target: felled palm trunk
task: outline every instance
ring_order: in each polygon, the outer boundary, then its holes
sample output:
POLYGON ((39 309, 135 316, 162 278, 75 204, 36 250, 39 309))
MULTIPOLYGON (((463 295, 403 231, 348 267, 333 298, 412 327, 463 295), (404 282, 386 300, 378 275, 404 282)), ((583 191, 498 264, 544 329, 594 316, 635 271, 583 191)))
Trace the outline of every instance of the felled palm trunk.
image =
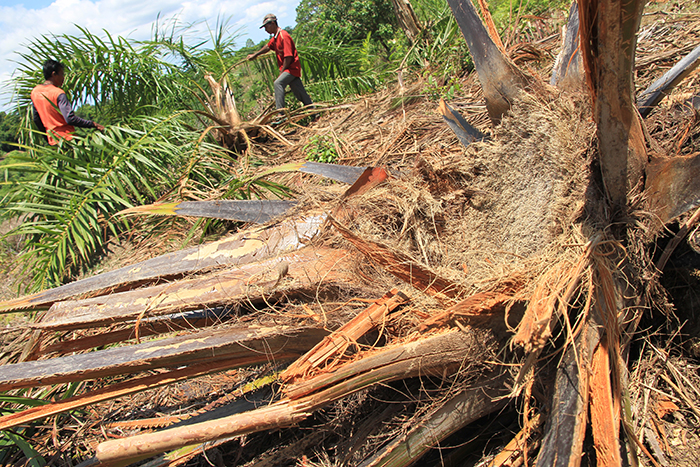
MULTIPOLYGON (((123 440, 106 441, 98 447, 94 463, 118 465, 188 444, 219 442, 232 436, 289 426, 307 418, 312 412, 353 393, 406 378, 430 377, 401 386, 450 382, 431 409, 421 406, 416 421, 363 458, 370 465, 408 466, 455 430, 517 399, 525 401, 523 428, 498 458, 528 464, 536 455, 538 465, 578 465, 588 444, 600 464, 620 465, 630 445, 621 403, 625 384, 623 350, 635 329, 645 291, 639 263, 625 260, 625 254, 635 255, 635 226, 630 223, 635 193, 646 182, 648 200, 664 223, 697 203, 697 161, 647 164, 631 91, 634 39, 641 3, 587 2, 582 4, 579 54, 573 20, 558 76, 572 79, 570 88, 559 82, 562 92, 580 92, 579 77, 570 66, 578 55, 584 55, 600 145, 593 162, 567 153, 566 173, 601 167, 601 171, 566 185, 579 196, 570 198, 581 210, 562 216, 560 204, 548 204, 557 227, 577 232, 543 247, 567 250, 550 263, 546 253, 537 273, 522 276, 520 270, 508 271, 498 282, 472 292, 455 276, 412 256, 381 237, 364 237, 353 217, 362 212, 348 197, 391 179, 379 169, 367 169, 336 205, 323 242, 284 257, 309 259, 310 270, 278 261, 281 247, 298 250, 309 241, 302 235, 247 233, 233 242, 220 243, 169 257, 171 264, 161 260, 133 268, 69 290, 87 293, 160 279, 165 271, 176 279, 196 270, 207 275, 100 298, 75 299, 55 306, 38 326, 49 332, 110 323, 138 323, 144 318, 170 312, 247 301, 262 304, 277 292, 291 293, 295 286, 316 289, 334 273, 337 286, 356 286, 360 281, 338 245, 358 258, 357 250, 376 266, 412 287, 436 308, 406 313, 408 296, 393 290, 350 319, 346 314, 331 335, 318 327, 275 327, 209 331, 89 354, 4 367, 0 387, 15 388, 103 376, 154 368, 178 367, 162 375, 170 381, 237 365, 300 358, 275 381, 276 397, 269 406, 215 419, 188 419, 195 423, 123 440), (477 352, 474 345, 505 327, 508 333, 521 313, 525 313, 511 341, 524 355, 501 349, 498 357, 525 357, 514 386, 499 370, 513 367, 511 361, 496 361, 491 352, 477 352), (534 418, 529 410, 534 381, 546 373, 552 377, 534 418), (526 445, 543 418, 547 420, 541 444, 526 445), (372 330, 382 337, 363 347, 361 336, 372 330), (463 379, 452 376, 470 369, 469 364, 478 369, 463 379), (557 358, 537 358, 551 350, 557 358), (222 271, 209 271, 221 263, 222 271)), ((485 27, 469 0, 449 0, 473 54, 492 120, 503 127, 525 127, 519 107, 536 85, 506 57, 493 29, 485 27)), ((159 384, 145 377, 79 399, 0 420, 6 427, 159 384)), ((540 169, 516 178, 505 174, 505 181, 539 188, 533 191, 541 198, 543 186, 567 174, 545 171, 555 164, 552 152, 536 151, 540 169)), ((6 304, 6 308, 48 306, 71 296, 68 288, 6 304)), ((373 435, 369 426, 395 420, 396 411, 380 410, 358 423, 364 432, 357 445, 373 435)), ((525 211, 525 190, 519 190, 506 219, 543 217, 541 212, 525 211)), ((467 144, 479 137, 445 105, 442 112, 467 144)), ((517 149, 503 157, 503 165, 511 169, 529 135, 516 139, 517 149)), ((318 232, 317 223, 299 223, 299 231, 318 232)), ((588 136, 576 153, 591 154, 588 136)), ((283 321, 284 312, 268 311, 272 320, 283 321)), ((530 236, 542 235, 547 228, 540 223, 530 236)), ((494 190, 490 199, 508 196, 494 190)), ((552 93, 546 104, 557 105, 552 93)), ((312 311, 307 317, 324 322, 312 311)), ((477 234, 491 235, 493 230, 485 229, 477 234)), ((506 247, 521 247, 517 239, 506 247)), ((574 114, 577 127, 583 121, 574 114)))
MULTIPOLYGON (((636 36, 643 8, 643 1, 584 0, 572 11, 563 51, 555 68, 553 83, 566 90, 577 91, 581 88, 576 69, 580 55, 593 106, 598 138, 598 154, 604 195, 588 197, 587 230, 594 232, 611 224, 620 226, 610 230, 609 240, 620 247, 607 252, 614 265, 610 269, 599 261, 585 262, 596 278, 591 294, 593 302, 573 311, 583 314, 583 327, 576 330, 567 322, 567 345, 556 375, 556 383, 538 462, 542 466, 562 465, 575 466, 579 464, 589 421, 587 415, 591 408, 594 441, 599 460, 607 465, 621 465, 619 433, 621 415, 620 393, 623 381, 620 351, 620 334, 629 340, 629 333, 634 332, 638 316, 634 312, 640 304, 639 273, 621 253, 633 237, 631 225, 620 225, 631 214, 633 201, 638 198, 646 183, 649 206, 664 223, 697 204, 700 192, 695 185, 699 172, 695 160, 657 162, 650 171, 641 119, 635 106, 633 75, 636 36), (632 323, 623 328, 620 323, 632 323)), ((490 117, 496 124, 530 82, 506 59, 488 35, 470 0, 449 0, 469 47, 482 85, 490 117)), ((531 298, 529 308, 513 342, 522 344, 530 355, 524 370, 550 335, 553 306, 546 303, 551 300, 568 305, 556 291, 548 290, 545 277, 531 298)), ((567 310, 557 315, 567 318, 567 310)))

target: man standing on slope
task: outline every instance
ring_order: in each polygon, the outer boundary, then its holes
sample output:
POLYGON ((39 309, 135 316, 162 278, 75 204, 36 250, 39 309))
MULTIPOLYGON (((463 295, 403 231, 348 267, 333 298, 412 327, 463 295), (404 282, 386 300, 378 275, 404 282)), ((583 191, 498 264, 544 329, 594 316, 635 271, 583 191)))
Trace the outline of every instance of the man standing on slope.
POLYGON ((54 60, 49 59, 44 63, 43 70, 45 81, 42 85, 36 86, 31 93, 31 98, 33 106, 33 120, 39 130, 46 133, 50 145, 58 145, 58 139, 71 140, 75 127, 90 128, 95 128, 100 131, 104 130, 104 126, 89 120, 83 119, 75 115, 71 105, 61 87, 65 77, 63 64, 54 60))
POLYGON ((269 14, 264 17, 262 28, 269 34, 273 35, 269 42, 258 51, 247 56, 247 60, 251 60, 271 50, 275 51, 280 72, 279 76, 274 82, 275 102, 277 110, 285 107, 285 90, 288 84, 296 98, 306 106, 312 104, 312 101, 305 89, 301 79, 301 71, 299 59, 294 42, 289 33, 278 26, 275 14, 269 14))

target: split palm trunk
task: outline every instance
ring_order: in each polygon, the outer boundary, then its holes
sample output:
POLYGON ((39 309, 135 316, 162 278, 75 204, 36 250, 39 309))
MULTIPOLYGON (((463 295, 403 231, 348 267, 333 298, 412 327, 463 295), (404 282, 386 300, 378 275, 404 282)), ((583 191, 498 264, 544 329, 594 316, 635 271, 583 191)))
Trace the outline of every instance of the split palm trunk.
MULTIPOLYGON (((637 34, 644 5, 644 1, 582 0, 572 6, 569 27, 552 83, 569 92, 583 91, 591 101, 598 145, 594 148, 599 172, 590 174, 591 194, 587 199, 584 214, 579 221, 591 237, 605 231, 605 241, 613 245, 608 252, 599 246, 587 260, 586 268, 591 279, 586 305, 571 306, 564 293, 543 309, 534 302, 534 295, 514 341, 533 356, 539 353, 554 324, 552 314, 565 318, 568 334, 565 349, 557 369, 554 388, 547 410, 548 418, 537 460, 539 466, 575 466, 580 464, 589 425, 599 465, 622 465, 636 456, 635 434, 620 428, 631 426, 625 416, 623 397, 626 379, 625 348, 635 331, 647 295, 641 278, 649 264, 639 257, 630 259, 629 252, 642 256, 639 243, 659 226, 648 225, 646 233, 632 220, 639 209, 650 210, 665 224, 699 202, 700 190, 690 184, 700 175, 694 160, 666 158, 650 161, 641 118, 634 101, 634 63, 637 34)), ((449 0, 472 53, 491 117, 497 123, 524 91, 544 93, 534 77, 528 77, 515 68, 479 20, 474 6, 467 0, 449 0)))
MULTIPOLYGON (((586 446, 592 446, 598 465, 630 465, 637 454, 637 441, 627 416, 626 355, 657 272, 646 258, 645 244, 662 226, 700 203, 699 157, 679 158, 648 154, 643 122, 635 106, 633 84, 636 37, 643 9, 643 1, 587 0, 572 6, 570 24, 552 88, 522 70, 508 57, 485 8, 481 15, 469 0, 448 0, 472 54, 496 139, 526 125, 521 107, 564 103, 569 96, 588 105, 574 127, 593 120, 596 134, 559 166, 534 150, 537 169, 524 176, 518 169, 527 138, 513 142, 514 151, 501 161, 508 169, 498 193, 487 201, 507 205, 518 235, 523 218, 536 226, 523 237, 544 236, 550 223, 569 231, 575 242, 534 247, 549 253, 535 274, 512 270, 475 293, 429 264, 446 249, 448 229, 441 232, 440 249, 430 250, 405 212, 399 237, 412 239, 412 255, 365 233, 383 222, 402 224, 382 210, 392 198, 406 197, 411 189, 382 169, 370 168, 321 215, 289 217, 272 228, 242 233, 237 237, 4 304, 0 310, 52 307, 36 325, 26 354, 34 359, 60 349, 60 342, 42 346, 43 333, 101 327, 126 339, 125 326, 141 329, 143 321, 209 307, 245 307, 262 315, 269 325, 257 327, 239 316, 238 326, 77 355, 5 365, 0 372, 0 385, 6 389, 67 382, 159 369, 164 377, 142 376, 38 408, 0 418, 0 426, 10 427, 158 385, 216 371, 265 363, 279 370, 253 382, 268 387, 264 401, 252 390, 244 394, 253 404, 230 405, 228 414, 200 413, 169 427, 170 419, 142 421, 141 428, 168 427, 161 430, 99 443, 86 465, 125 465, 162 453, 151 465, 164 465, 237 436, 242 451, 250 435, 305 426, 290 446, 313 446, 317 441, 306 422, 321 410, 341 401, 361 406, 381 399, 365 395, 388 388, 405 398, 348 423, 347 455, 337 463, 354 461, 359 465, 410 466, 451 435, 510 404, 522 408, 521 430, 494 460, 494 465, 579 466, 586 446), (367 284, 370 267, 413 290, 405 293, 393 288, 368 300, 367 306, 330 324, 334 309, 344 307, 331 293, 367 284), (577 192, 560 204, 552 201, 544 214, 528 207, 520 195, 532 187, 539 200, 562 176, 573 173, 572 183, 561 190, 577 192), (380 442, 377 427, 412 418, 380 442), (413 301, 418 296, 431 303, 430 314, 413 301), (634 222, 640 211, 652 213, 652 221, 634 222), (566 226, 558 215, 567 210, 574 213, 566 226), (505 186, 526 187, 507 198, 505 186), (372 214, 370 204, 379 212, 362 227, 360 220, 372 214), (166 277, 171 283, 153 284, 166 277), (536 397, 536 387, 547 389, 536 397)), ((448 186, 452 179, 416 160, 416 169, 430 193, 404 209, 417 219, 423 198, 448 203, 459 197, 465 203, 486 192, 448 186)), ((443 104, 442 114, 465 146, 490 144, 454 110, 443 104)), ((428 216, 421 221, 437 224, 448 220, 428 216)), ((84 350, 87 340, 68 348, 84 350)), ((494 235, 486 228, 478 236, 494 235)))

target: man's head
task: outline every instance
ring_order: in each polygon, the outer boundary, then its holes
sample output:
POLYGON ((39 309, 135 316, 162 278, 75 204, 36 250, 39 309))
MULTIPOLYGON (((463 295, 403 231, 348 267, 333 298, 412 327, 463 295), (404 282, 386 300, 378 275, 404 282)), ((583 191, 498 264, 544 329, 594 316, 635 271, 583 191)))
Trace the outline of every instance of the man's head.
POLYGON ((44 63, 43 68, 43 72, 44 78, 48 81, 52 81, 54 85, 59 86, 63 84, 64 76, 64 65, 57 61, 50 59, 44 63))
POLYGON ((273 14, 267 14, 264 18, 261 28, 265 28, 266 32, 272 34, 276 32, 278 27, 277 22, 277 17, 273 14))

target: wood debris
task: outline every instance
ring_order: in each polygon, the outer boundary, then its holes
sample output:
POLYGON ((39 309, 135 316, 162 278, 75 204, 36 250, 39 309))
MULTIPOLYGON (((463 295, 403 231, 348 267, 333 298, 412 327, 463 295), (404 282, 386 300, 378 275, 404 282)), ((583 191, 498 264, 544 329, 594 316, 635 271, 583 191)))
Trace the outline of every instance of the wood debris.
MULTIPOLYGON (((267 174, 302 193, 290 212, 286 203, 264 227, 244 228, 227 238, 0 304, 0 311, 42 310, 6 354, 0 372, 0 389, 48 403, 26 409, 18 400, 4 403, 0 429, 11 430, 46 419, 42 437, 60 452, 59 432, 77 419, 82 424, 73 436, 89 433, 80 453, 84 465, 125 465, 150 459, 145 466, 178 465, 215 448, 221 465, 274 465, 276 461, 352 465, 461 465, 476 452, 493 466, 538 465, 633 465, 639 456, 656 465, 674 465, 680 443, 697 441, 691 428, 700 421, 698 378, 675 363, 670 351, 635 340, 643 318, 662 295, 658 277, 697 220, 697 178, 700 131, 696 114, 666 120, 662 104, 640 121, 629 95, 619 95, 633 70, 591 76, 590 70, 607 66, 601 55, 612 48, 617 61, 629 59, 623 47, 642 2, 623 5, 625 15, 596 10, 596 2, 581 2, 583 35, 599 27, 619 31, 622 36, 593 37, 580 48, 573 13, 551 87, 545 86, 552 64, 533 65, 548 60, 559 37, 554 29, 511 35, 502 44, 488 15, 485 27, 471 2, 449 1, 470 46, 487 58, 475 60, 476 73, 464 79, 464 97, 448 104, 402 99, 398 107, 392 90, 335 108, 312 126, 284 135, 261 122, 258 127, 277 141, 257 145, 233 114, 226 116, 235 132, 218 136, 232 145, 245 143, 249 154, 288 165, 267 174), (331 135, 345 171, 298 162, 305 142, 320 130, 331 135), (681 232, 656 263, 648 246, 678 219, 681 232), (610 142, 601 127, 613 126, 601 108, 622 108, 631 119, 610 142), (327 170, 351 188, 310 184, 310 177, 327 170), (224 385, 215 380, 234 367, 237 375, 224 385), (666 427, 672 417, 684 429, 672 433, 666 427), (585 76, 595 93, 583 98, 585 76), (672 134, 672 144, 651 142, 672 134), (632 363, 634 351, 645 357, 632 363)), ((673 21, 642 24, 639 41, 638 87, 645 87, 697 45, 676 47, 658 41, 686 27, 689 40, 700 37, 697 19, 677 14, 673 21)), ((221 83, 210 82, 219 114, 236 109, 221 83)), ((681 84, 666 97, 679 96, 681 84)))

